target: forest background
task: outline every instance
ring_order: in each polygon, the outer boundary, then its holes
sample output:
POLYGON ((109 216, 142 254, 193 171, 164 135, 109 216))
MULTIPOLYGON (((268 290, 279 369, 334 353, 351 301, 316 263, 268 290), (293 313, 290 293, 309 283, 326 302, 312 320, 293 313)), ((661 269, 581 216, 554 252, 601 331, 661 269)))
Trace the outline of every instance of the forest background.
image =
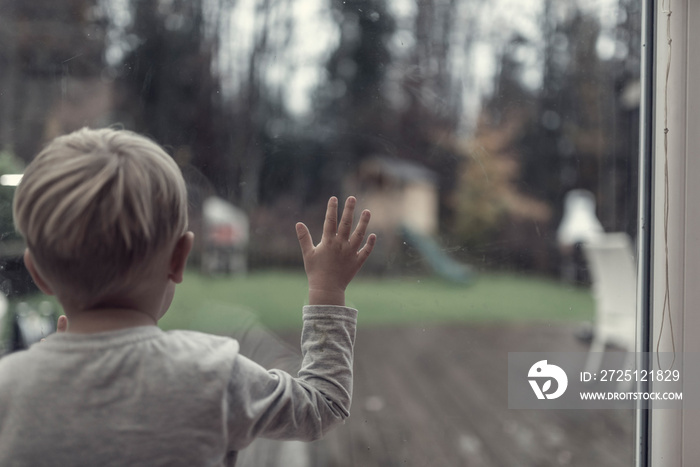
MULTIPOLYGON (((477 0, 249 0, 0 0, 0 173, 17 173, 51 137, 82 127, 117 124, 147 134, 165 146, 184 170, 194 210, 206 196, 216 195, 242 208, 251 217, 250 267, 255 268, 300 264, 293 226, 298 219, 315 221, 328 195, 347 195, 341 190, 366 159, 376 157, 419 164, 435 173, 439 192, 439 242, 449 254, 480 269, 504 269, 557 275, 561 263, 554 235, 562 216, 565 193, 576 188, 589 189, 597 199, 597 214, 605 230, 636 234, 636 199, 639 110, 640 4, 632 0, 566 1, 543 0, 482 2, 477 0)), ((12 192, 0 188, 0 221, 4 239, 13 236, 9 205, 12 192)), ((414 262, 400 251, 384 269, 398 272, 414 262)))

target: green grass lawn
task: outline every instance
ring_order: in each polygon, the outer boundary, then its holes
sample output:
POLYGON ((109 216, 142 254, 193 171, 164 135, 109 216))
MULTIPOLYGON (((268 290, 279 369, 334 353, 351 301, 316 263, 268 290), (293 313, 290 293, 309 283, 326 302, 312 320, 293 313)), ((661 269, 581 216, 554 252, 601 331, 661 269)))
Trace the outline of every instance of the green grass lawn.
MULTIPOLYGON (((455 322, 514 321, 531 321, 592 320, 594 304, 590 291, 584 288, 565 285, 554 280, 525 275, 499 274, 481 274, 473 284, 468 286, 451 284, 436 278, 390 278, 358 277, 347 290, 347 304, 360 309, 359 326, 400 324, 411 323, 418 325, 455 322)), ((194 272, 188 272, 184 282, 178 287, 172 307, 161 321, 161 326, 166 329, 192 329, 223 334, 233 327, 232 320, 236 309, 247 309, 255 312, 262 323, 273 329, 299 329, 301 322, 301 308, 306 302, 306 279, 302 271, 298 273, 271 271, 252 273, 245 277, 206 277, 194 272)))

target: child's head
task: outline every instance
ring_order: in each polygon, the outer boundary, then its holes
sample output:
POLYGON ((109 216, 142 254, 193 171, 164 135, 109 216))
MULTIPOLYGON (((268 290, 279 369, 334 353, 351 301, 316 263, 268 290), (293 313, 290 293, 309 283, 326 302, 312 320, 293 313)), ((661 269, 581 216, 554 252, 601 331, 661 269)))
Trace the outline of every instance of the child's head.
POLYGON ((185 232, 187 225, 187 196, 184 180, 175 162, 153 141, 129 131, 108 129, 92 130, 86 128, 53 140, 29 165, 16 191, 14 201, 14 216, 17 229, 25 237, 35 268, 51 283, 57 295, 67 297, 81 306, 92 306, 103 297, 118 293, 130 280, 149 269, 152 260, 161 252, 171 248, 185 232))

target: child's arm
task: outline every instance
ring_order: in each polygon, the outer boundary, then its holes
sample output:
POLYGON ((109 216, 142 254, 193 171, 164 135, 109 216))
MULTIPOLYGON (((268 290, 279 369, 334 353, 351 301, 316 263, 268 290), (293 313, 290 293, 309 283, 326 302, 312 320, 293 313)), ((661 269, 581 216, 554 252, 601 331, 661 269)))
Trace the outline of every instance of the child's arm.
POLYGON ((376 235, 371 234, 364 245, 360 250, 370 218, 370 213, 367 209, 361 213, 357 227, 351 235, 354 211, 356 201, 354 197, 348 197, 339 226, 337 219, 338 199, 332 196, 328 203, 321 242, 315 248, 308 229, 302 222, 295 225, 302 252, 309 285, 309 305, 345 305, 345 289, 371 253, 376 241, 376 235))
POLYGON ((230 419, 229 434, 232 449, 240 449, 258 436, 270 438, 311 440, 320 438, 333 426, 348 416, 352 394, 352 364, 357 310, 343 306, 345 289, 370 254, 377 238, 373 233, 362 246, 370 216, 369 210, 362 213, 357 228, 352 232, 353 213, 356 201, 353 197, 348 198, 339 225, 337 219, 337 198, 329 199, 321 242, 315 246, 305 225, 300 223, 296 226, 309 282, 309 304, 303 311, 302 348, 303 362, 297 378, 278 370, 268 371, 246 358, 238 355, 231 377, 229 389, 231 397, 230 406, 236 416, 230 419))

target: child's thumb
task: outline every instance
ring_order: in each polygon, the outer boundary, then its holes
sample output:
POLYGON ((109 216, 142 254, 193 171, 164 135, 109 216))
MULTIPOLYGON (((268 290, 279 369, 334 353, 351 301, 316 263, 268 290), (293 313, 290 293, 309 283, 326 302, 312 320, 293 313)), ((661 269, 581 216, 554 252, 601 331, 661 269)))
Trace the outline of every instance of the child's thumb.
POLYGON ((68 326, 68 321, 67 316, 63 315, 58 318, 57 325, 57 332, 64 332, 67 330, 68 326))
POLYGON ((313 250, 313 242, 309 231, 306 225, 300 222, 296 224, 296 231, 300 246, 301 246, 302 254, 305 255, 310 251, 313 250))

